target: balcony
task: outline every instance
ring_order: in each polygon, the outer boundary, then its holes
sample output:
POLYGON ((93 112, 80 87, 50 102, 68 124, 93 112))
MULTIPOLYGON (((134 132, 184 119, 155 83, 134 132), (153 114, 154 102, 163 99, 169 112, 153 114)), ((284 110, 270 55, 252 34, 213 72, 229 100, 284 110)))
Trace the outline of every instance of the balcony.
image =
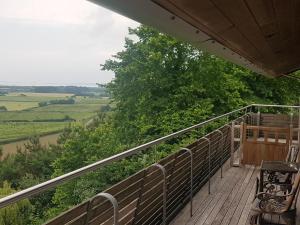
MULTIPOLYGON (((0 200, 1 208, 25 198, 31 197, 93 171, 111 163, 152 148, 168 140, 188 134, 218 121, 221 126, 209 133, 196 139, 193 143, 185 146, 169 156, 142 170, 104 191, 46 223, 48 225, 69 224, 106 224, 171 224, 175 225, 188 224, 250 224, 252 203, 258 186, 256 181, 259 176, 261 161, 284 161, 292 145, 299 146, 299 106, 250 105, 203 122, 158 139, 103 160, 4 198, 0 200)), ((286 224, 282 217, 263 214, 260 218, 260 224, 286 224)), ((293 224, 300 224, 300 213, 298 208, 293 224)), ((299 202, 295 197, 293 204, 299 206, 299 202)))

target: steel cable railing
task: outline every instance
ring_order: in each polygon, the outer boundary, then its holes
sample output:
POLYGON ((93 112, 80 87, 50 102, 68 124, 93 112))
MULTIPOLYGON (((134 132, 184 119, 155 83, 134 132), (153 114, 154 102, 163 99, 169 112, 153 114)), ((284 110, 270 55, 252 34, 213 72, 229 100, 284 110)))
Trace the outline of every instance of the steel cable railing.
MULTIPOLYGON (((38 194, 48 190, 56 187, 61 184, 65 183, 76 178, 98 169, 113 162, 123 159, 127 157, 138 153, 151 147, 156 146, 161 143, 202 127, 210 123, 218 120, 224 118, 229 117, 238 113, 246 114, 249 111, 256 107, 262 108, 263 107, 289 108, 292 109, 300 109, 300 106, 269 105, 265 105, 253 104, 230 112, 213 118, 192 126, 168 135, 157 139, 147 143, 125 151, 116 155, 110 157, 99 161, 71 172, 55 178, 27 189, 18 192, 9 196, 0 199, 0 209, 8 205, 12 204, 21 200, 38 194)), ((213 152, 213 157, 220 157, 213 152)), ((194 184, 201 184, 204 182, 197 183, 195 179, 194 184)), ((200 173, 202 178, 203 176, 204 170, 200 173)), ((224 156, 222 152, 221 157, 224 156)), ((212 162, 209 160, 209 164, 212 162)), ((201 166, 199 169, 201 172, 201 166)), ((219 165, 221 163, 216 163, 219 165)), ((210 176, 208 174, 208 179, 210 176)))

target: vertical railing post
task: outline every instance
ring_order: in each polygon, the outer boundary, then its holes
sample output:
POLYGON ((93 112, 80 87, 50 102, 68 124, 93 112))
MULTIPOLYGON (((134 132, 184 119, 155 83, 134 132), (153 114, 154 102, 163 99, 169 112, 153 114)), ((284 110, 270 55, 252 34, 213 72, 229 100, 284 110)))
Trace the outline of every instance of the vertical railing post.
POLYGON ((261 115, 260 111, 260 107, 258 107, 257 116, 257 126, 260 126, 260 113, 261 115))
POLYGON ((113 219, 113 225, 118 225, 119 221, 119 208, 117 200, 110 194, 108 193, 103 192, 98 194, 90 200, 86 219, 85 224, 88 224, 89 220, 90 212, 93 206, 93 203, 95 199, 101 197, 105 198, 110 201, 112 205, 114 210, 113 219))
POLYGON ((257 117, 257 121, 258 131, 258 139, 260 136, 260 121, 261 117, 260 108, 258 105, 257 117))
POLYGON ((235 128, 235 121, 232 121, 231 124, 231 138, 230 151, 231 155, 230 160, 230 166, 232 167, 234 164, 234 144, 235 132, 234 134, 235 128))
POLYGON ((244 129, 245 124, 243 123, 245 122, 241 122, 240 127, 240 140, 239 155, 239 166, 241 165, 243 154, 243 142, 244 134, 246 139, 247 137, 247 133, 246 135, 247 130, 244 129))
MULTIPOLYGON (((222 155, 223 150, 221 153, 220 162, 220 168, 221 178, 223 178, 223 168, 222 161, 223 153, 222 155)), ((217 129, 216 132, 219 132, 217 133, 221 134, 221 144, 223 142, 224 136, 223 132, 221 130, 217 129)), ((222 149, 222 146, 223 145, 219 145, 219 148, 221 146, 222 149)))
POLYGON ((293 112, 291 112, 290 119, 290 138, 289 142, 290 140, 289 146, 292 145, 293 141, 293 134, 294 136, 293 127, 293 112))
POLYGON ((166 225, 167 211, 166 212, 167 202, 167 189, 166 184, 167 186, 166 177, 166 172, 165 168, 161 165, 157 163, 156 163, 154 164, 153 165, 153 166, 159 168, 161 170, 163 177, 163 220, 162 224, 165 225, 166 225))
POLYGON ((290 115, 290 125, 294 126, 293 125, 293 112, 291 112, 290 115))
POLYGON ((244 112, 244 115, 247 115, 248 113, 248 108, 246 108, 244 112))
POLYGON ((209 168, 208 177, 208 190, 210 195, 211 193, 211 188, 210 184, 211 174, 211 143, 210 139, 206 138, 208 137, 204 137, 202 138, 208 142, 208 158, 209 162, 208 163, 209 167, 208 170, 209 168))
POLYGON ((190 155, 191 162, 190 163, 190 215, 192 218, 193 214, 193 154, 191 150, 187 148, 182 148, 181 150, 188 152, 190 155))

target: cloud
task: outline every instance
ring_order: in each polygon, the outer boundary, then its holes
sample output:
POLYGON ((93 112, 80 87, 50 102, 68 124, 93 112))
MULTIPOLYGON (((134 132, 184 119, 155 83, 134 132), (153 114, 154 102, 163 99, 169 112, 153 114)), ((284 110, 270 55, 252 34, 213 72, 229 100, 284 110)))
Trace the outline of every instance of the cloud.
POLYGON ((1 7, 0 10, 0 16, 1 18, 21 20, 24 22, 30 21, 34 23, 51 23, 82 24, 88 22, 90 15, 94 13, 98 10, 92 3, 82 0, 18 0, 0 0, 1 7))
POLYGON ((110 81, 113 77, 113 73, 100 71, 99 64, 103 64, 113 54, 123 49, 124 39, 128 32, 128 27, 137 27, 138 23, 87 1, 79 0, 0 0, 0 80, 1 84, 10 83, 21 83, 30 85, 49 84, 72 84, 76 83, 87 84, 99 82, 104 83, 110 81))

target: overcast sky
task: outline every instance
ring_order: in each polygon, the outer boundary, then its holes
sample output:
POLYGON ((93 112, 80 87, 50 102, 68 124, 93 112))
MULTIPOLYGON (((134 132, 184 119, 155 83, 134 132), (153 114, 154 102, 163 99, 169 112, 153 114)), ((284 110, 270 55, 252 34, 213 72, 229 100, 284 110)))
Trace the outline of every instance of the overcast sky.
POLYGON ((94 85, 96 82, 101 83, 106 83, 114 77, 112 72, 100 71, 100 64, 102 64, 115 53, 123 49, 124 39, 128 31, 128 27, 137 27, 138 23, 110 11, 85 0, 0 0, 0 85, 94 85))

